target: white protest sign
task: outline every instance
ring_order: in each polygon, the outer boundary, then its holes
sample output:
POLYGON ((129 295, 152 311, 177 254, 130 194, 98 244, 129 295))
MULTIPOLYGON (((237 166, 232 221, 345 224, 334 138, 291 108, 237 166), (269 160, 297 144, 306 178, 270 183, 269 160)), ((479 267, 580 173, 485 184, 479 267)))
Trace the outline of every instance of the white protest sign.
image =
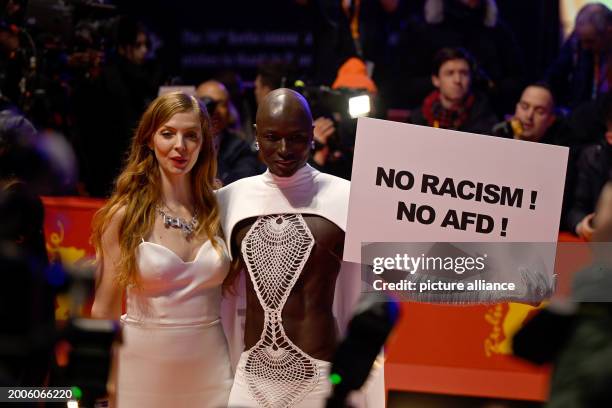
POLYGON ((344 255, 344 259, 351 262, 361 262, 361 243, 372 242, 544 242, 553 243, 557 241, 568 154, 568 148, 406 124, 368 118, 358 119, 344 255))

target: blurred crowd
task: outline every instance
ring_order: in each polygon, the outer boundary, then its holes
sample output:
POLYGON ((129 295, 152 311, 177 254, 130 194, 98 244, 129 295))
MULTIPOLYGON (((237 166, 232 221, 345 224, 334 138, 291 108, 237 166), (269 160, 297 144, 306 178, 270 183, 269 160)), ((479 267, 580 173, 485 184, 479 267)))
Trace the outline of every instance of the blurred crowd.
MULTIPOLYGON (((306 75, 291 61, 262 61, 254 78, 241 78, 237 71, 224 70, 189 85, 210 111, 218 158, 218 178, 223 185, 265 171, 255 147, 253 124, 258 103, 272 90, 285 86, 303 92, 311 105, 315 123, 312 167, 350 180, 356 124, 355 116, 345 108, 349 98, 367 94, 371 103, 361 114, 414 124, 568 147, 570 152, 560 228, 586 240, 610 241, 611 198, 612 155, 612 11, 600 3, 589 3, 578 12, 571 35, 563 41, 558 55, 537 81, 527 82, 529 64, 494 0, 427 0, 416 2, 404 0, 294 0, 295 7, 301 7, 313 33, 313 65, 306 75)), ((51 312, 53 289, 39 278, 49 266, 42 233, 43 209, 39 195, 73 195, 104 198, 109 196, 140 116, 164 86, 184 85, 179 73, 167 71, 160 56, 160 38, 133 15, 123 15, 107 1, 37 2, 6 0, 0 2, 0 210, 0 260, 3 269, 28 271, 7 275, 0 301, 3 319, 13 330, 4 344, 18 345, 2 351, 12 363, 0 368, 0 384, 42 384, 49 366, 49 342, 37 342, 53 329, 54 318, 51 312), (29 287, 32 298, 26 297, 14 287, 29 287), (41 332, 25 334, 25 327, 39 327, 41 332), (55 4, 53 18, 45 19, 51 3, 55 4), (26 16, 38 16, 34 25, 26 16)), ((606 371, 600 378, 610 380, 610 307, 604 306, 595 310, 606 334, 600 344, 606 371)), ((575 385, 570 369, 554 377, 553 388, 567 391, 566 378, 575 385)), ((609 383, 601 383, 594 394, 598 405, 609 398, 609 383)), ((573 318, 591 320, 592 304, 573 318)), ((568 345, 580 349, 580 335, 568 345)), ((574 361, 565 354, 567 368, 574 361)))
MULTIPOLYGON (((612 18, 610 10, 601 3, 586 4, 577 14, 571 35, 564 41, 556 58, 536 82, 526 82, 529 64, 494 0, 427 0, 416 2, 391 0, 332 1, 324 0, 295 0, 312 32, 313 64, 309 72, 301 72, 292 61, 262 61, 254 78, 241 78, 238 72, 225 69, 191 84, 194 94, 205 101, 213 119, 219 162, 218 177, 224 185, 264 170, 254 148, 253 124, 258 100, 279 86, 297 89, 309 99, 315 118, 315 147, 310 164, 323 171, 350 179, 356 119, 345 108, 348 98, 363 94, 370 96, 371 106, 362 114, 416 124, 570 147, 561 228, 589 240, 592 234, 595 203, 605 182, 611 178, 612 134, 612 18)), ((108 197, 141 113, 166 85, 184 85, 179 73, 166 70, 158 52, 162 40, 135 16, 122 14, 110 2, 63 1, 64 9, 54 6, 54 17, 44 20, 46 2, 3 1, 0 23, 0 170, 4 178, 15 176, 34 185, 38 194, 108 197)))

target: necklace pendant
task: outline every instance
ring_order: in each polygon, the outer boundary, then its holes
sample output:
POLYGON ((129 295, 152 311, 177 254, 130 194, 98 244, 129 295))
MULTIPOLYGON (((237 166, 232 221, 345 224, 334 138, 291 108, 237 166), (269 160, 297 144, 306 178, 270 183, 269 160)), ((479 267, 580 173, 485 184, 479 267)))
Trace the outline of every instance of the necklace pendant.
POLYGON ((174 217, 169 215, 158 205, 157 210, 162 217, 163 224, 166 228, 170 228, 180 229, 183 234, 187 238, 193 233, 198 224, 197 219, 197 211, 189 222, 179 217, 174 217))
POLYGON ((162 219, 165 227, 167 228, 171 227, 171 218, 166 215, 167 214, 162 214, 162 219))

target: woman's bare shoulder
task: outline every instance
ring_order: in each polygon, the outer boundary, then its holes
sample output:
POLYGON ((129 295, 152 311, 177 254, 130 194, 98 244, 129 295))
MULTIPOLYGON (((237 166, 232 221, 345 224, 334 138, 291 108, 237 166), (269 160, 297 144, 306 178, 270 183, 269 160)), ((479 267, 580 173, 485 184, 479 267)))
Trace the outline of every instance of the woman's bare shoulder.
POLYGON ((104 236, 113 235, 117 235, 120 229, 122 223, 126 216, 127 210, 126 205, 116 205, 110 209, 109 213, 110 217, 104 229, 104 236))

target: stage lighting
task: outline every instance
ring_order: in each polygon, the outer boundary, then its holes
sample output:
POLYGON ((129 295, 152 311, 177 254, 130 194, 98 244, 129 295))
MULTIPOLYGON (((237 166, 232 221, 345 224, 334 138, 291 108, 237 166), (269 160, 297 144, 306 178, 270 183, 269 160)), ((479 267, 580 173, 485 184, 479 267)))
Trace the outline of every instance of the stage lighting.
POLYGON ((370 112, 371 108, 370 103, 370 97, 366 94, 363 95, 355 96, 348 98, 349 112, 351 118, 355 118, 363 116, 367 116, 370 112))

